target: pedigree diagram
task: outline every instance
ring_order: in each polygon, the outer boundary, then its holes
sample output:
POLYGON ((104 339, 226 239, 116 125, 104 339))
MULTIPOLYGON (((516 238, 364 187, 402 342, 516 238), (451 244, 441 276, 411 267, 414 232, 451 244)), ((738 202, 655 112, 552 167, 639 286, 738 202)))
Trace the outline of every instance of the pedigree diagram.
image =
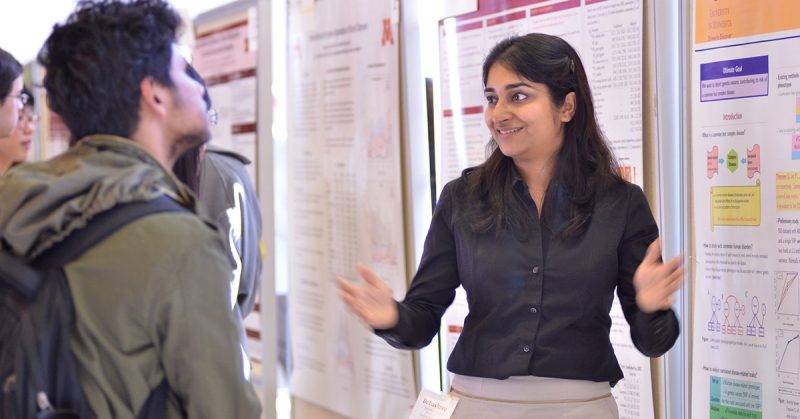
MULTIPOLYGON (((763 338, 765 334, 766 304, 760 302, 758 297, 754 296, 749 299, 749 306, 733 295, 724 296, 724 294, 720 294, 719 296, 711 295, 711 317, 707 324, 707 331, 727 335, 746 336, 763 338)), ((745 302, 747 299, 747 292, 745 295, 745 302)))
POLYGON ((746 154, 742 154, 733 147, 723 156, 720 155, 720 150, 718 146, 713 146, 711 150, 707 152, 707 175, 708 179, 712 179, 714 175, 718 175, 721 165, 732 173, 736 173, 741 168, 746 167, 747 177, 752 179, 756 173, 761 173, 760 158, 760 145, 756 144, 746 150, 746 154))

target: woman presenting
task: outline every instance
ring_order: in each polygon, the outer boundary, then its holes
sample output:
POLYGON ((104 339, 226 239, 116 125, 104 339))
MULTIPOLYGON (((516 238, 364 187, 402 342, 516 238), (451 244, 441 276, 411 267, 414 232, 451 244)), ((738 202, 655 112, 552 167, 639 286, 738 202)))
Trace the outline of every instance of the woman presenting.
POLYGON ((611 323, 609 313, 616 288, 635 345, 645 356, 659 357, 673 345, 679 333, 678 321, 670 307, 684 277, 678 257, 663 264, 656 223, 641 188, 623 180, 597 122, 585 70, 577 53, 567 42, 555 36, 530 34, 502 41, 493 48, 484 62, 485 122, 491 134, 490 155, 482 165, 468 169, 444 187, 434 211, 419 268, 402 303, 394 300, 388 286, 365 266, 357 266, 363 285, 339 279, 340 295, 352 311, 395 348, 416 349, 426 346, 439 330, 441 316, 452 301, 459 284, 466 290, 469 312, 460 337, 448 361, 448 370, 454 373, 451 393, 460 399, 454 418, 618 417, 616 403, 609 388, 624 378, 609 338, 611 323))

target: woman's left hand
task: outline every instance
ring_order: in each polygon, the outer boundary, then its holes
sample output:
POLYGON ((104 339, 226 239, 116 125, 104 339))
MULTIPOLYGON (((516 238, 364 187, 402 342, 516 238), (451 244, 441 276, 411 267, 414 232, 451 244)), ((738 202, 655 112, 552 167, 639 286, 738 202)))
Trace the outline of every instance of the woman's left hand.
POLYGON ((673 294, 680 288, 683 282, 684 270, 681 261, 681 256, 676 257, 665 263, 660 261, 661 251, 660 239, 656 239, 648 248, 645 257, 634 274, 633 282, 636 293, 636 303, 640 310, 646 313, 651 313, 661 310, 669 309, 675 301, 673 294))

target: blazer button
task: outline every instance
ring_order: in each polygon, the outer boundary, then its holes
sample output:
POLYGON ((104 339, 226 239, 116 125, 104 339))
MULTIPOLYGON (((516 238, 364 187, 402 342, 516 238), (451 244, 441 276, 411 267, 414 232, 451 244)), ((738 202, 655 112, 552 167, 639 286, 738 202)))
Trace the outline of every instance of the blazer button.
POLYGON ((528 345, 524 345, 522 349, 523 349, 523 352, 528 353, 530 352, 530 346, 528 345))
POLYGON ((538 311, 536 307, 531 307, 530 309, 530 313, 535 314, 537 314, 538 311))
POLYGON ((534 274, 538 274, 540 269, 539 266, 540 265, 534 265, 532 269, 532 273, 534 274))

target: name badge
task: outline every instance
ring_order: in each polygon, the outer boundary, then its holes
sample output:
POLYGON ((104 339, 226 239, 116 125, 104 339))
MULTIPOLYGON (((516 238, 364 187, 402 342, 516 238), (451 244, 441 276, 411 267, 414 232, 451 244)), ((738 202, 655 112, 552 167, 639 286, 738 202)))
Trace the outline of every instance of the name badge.
POLYGON ((459 400, 458 398, 447 394, 441 394, 427 389, 423 389, 418 398, 410 415, 409 419, 450 419, 459 400))

